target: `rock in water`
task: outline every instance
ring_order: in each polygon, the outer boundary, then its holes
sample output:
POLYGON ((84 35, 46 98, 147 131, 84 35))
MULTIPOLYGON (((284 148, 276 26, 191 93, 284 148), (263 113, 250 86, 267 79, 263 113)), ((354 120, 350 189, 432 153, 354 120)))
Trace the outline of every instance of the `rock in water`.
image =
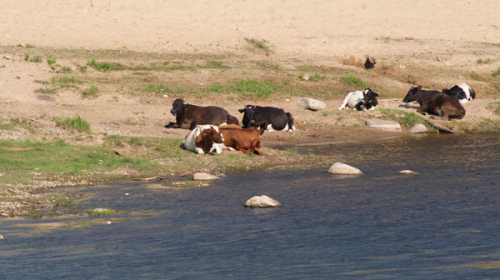
POLYGON ((208 173, 200 172, 198 172, 193 175, 193 180, 198 181, 216 180, 220 178, 216 176, 208 173))
POLYGON ((265 208, 280 207, 281 203, 278 201, 268 196, 264 195, 259 195, 261 196, 254 196, 250 198, 246 201, 244 205, 245 207, 256 208, 265 208))
POLYGON ((400 174, 409 175, 417 175, 418 173, 414 171, 410 170, 402 170, 401 169, 400 174))
POLYGON ((375 128, 380 129, 385 131, 400 132, 402 131, 401 126, 398 122, 394 121, 377 119, 370 119, 366 121, 366 125, 371 128, 375 128))
POLYGON ((417 134, 430 132, 424 124, 415 124, 414 126, 410 128, 409 132, 413 134, 417 134))
POLYGON ((343 163, 337 162, 336 162, 329 168, 328 172, 333 174, 340 175, 361 175, 364 173, 359 169, 357 168, 343 163))
POLYGON ((322 101, 316 99, 310 98, 303 98, 302 101, 303 104, 306 109, 314 111, 318 111, 323 109, 326 108, 326 103, 325 103, 322 101))

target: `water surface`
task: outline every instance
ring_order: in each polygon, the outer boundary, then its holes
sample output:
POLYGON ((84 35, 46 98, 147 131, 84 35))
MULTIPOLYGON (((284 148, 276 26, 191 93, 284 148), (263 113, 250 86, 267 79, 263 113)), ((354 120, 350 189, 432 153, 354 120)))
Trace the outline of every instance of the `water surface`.
MULTIPOLYGON (((0 243, 0 279, 271 279, 500 279, 500 143, 498 135, 431 137, 420 139, 401 139, 380 144, 360 145, 339 145, 297 148, 304 153, 319 153, 342 159, 363 169, 367 175, 356 177, 338 177, 328 174, 323 167, 310 170, 290 171, 261 171, 227 176, 210 187, 198 188, 149 188, 139 183, 127 183, 80 190, 95 194, 94 198, 84 203, 80 208, 105 207, 126 211, 121 217, 131 216, 125 221, 82 228, 35 232, 27 225, 59 221, 57 217, 38 220, 0 220, 0 232, 8 238, 0 243), (252 210, 241 206, 250 195, 267 194, 281 201, 283 208, 252 210), (421 173, 416 176, 399 175, 401 169, 411 169, 421 173), (144 211, 152 214, 138 218, 131 214, 144 211)), ((165 181, 163 185, 172 186, 171 182, 165 181)), ((69 218, 77 221, 89 218, 69 218)))

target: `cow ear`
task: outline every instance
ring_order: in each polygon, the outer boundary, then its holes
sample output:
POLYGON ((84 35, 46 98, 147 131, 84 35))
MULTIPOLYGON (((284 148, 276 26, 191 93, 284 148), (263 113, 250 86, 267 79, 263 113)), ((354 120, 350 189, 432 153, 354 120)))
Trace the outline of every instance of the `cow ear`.
POLYGON ((241 109, 237 110, 241 113, 244 113, 245 111, 245 107, 244 109, 241 109))

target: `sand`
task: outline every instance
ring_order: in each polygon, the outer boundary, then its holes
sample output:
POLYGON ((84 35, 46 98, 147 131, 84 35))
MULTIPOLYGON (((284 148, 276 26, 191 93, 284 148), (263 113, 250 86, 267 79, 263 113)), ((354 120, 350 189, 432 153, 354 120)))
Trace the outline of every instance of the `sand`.
POLYGON ((181 1, 173 0, 117 0, 3 0, 1 9, 0 34, 0 44, 29 44, 54 47, 105 49, 125 49, 160 52, 166 51, 193 52, 222 52, 240 50, 244 44, 244 38, 267 39, 281 55, 291 55, 322 56, 364 54, 383 55, 402 55, 417 52, 414 42, 389 47, 382 41, 386 39, 401 40, 423 40, 423 48, 437 48, 441 50, 457 50, 471 43, 500 43, 500 1, 494 0, 471 1, 467 0, 381 0, 377 1, 363 0, 296 0, 292 1, 274 0, 259 1, 225 0, 210 1, 206 0, 181 1))

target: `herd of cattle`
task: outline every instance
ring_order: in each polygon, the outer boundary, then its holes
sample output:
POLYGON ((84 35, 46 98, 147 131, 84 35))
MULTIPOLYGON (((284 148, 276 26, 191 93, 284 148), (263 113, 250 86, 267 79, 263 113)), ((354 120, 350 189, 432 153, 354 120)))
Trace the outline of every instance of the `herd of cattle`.
MULTIPOLYGON (((259 149, 261 145, 261 135, 266 131, 295 131, 293 115, 280 108, 264 106, 247 105, 238 112, 243 113, 242 126, 237 118, 221 107, 211 106, 204 107, 185 103, 183 99, 176 99, 172 105, 171 113, 175 116, 176 121, 166 125, 167 128, 180 128, 191 129, 180 147, 201 154, 220 154, 225 149, 242 151, 248 153, 260 154, 259 149)), ((427 114, 441 117, 445 119, 462 119, 465 115, 464 104, 475 98, 476 94, 473 88, 463 83, 441 91, 423 89, 419 86, 412 87, 402 101, 406 105, 416 101, 419 105, 417 112, 427 114)), ((339 108, 341 110, 348 108, 363 111, 374 109, 378 104, 377 98, 379 94, 369 88, 348 93, 339 108)))

